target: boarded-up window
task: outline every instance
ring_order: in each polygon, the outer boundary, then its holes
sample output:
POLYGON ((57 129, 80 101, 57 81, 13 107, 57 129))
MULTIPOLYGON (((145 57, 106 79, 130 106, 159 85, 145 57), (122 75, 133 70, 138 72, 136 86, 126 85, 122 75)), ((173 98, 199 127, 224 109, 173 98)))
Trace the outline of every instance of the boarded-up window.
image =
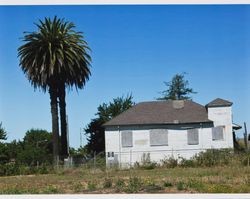
POLYGON ((161 146, 168 145, 168 131, 165 129, 152 129, 154 130, 150 130, 150 145, 153 146, 161 146))
POLYGON ((219 126, 212 128, 212 140, 223 140, 224 138, 223 134, 224 128, 224 126, 219 126))
POLYGON ((122 147, 132 147, 133 145, 132 131, 122 131, 121 134, 122 143, 122 147))
POLYGON ((198 145, 199 143, 199 133, 198 129, 191 129, 187 130, 187 137, 188 145, 198 145))
POLYGON ((108 152, 108 158, 113 157, 114 157, 114 152, 108 152))

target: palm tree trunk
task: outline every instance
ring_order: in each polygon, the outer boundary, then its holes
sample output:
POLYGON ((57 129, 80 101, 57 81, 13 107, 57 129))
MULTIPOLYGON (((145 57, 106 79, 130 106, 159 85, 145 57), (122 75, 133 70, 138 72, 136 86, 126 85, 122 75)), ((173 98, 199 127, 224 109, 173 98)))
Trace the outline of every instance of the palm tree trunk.
POLYGON ((66 97, 65 88, 65 84, 63 84, 60 86, 59 95, 59 100, 60 112, 61 130, 61 154, 63 158, 67 157, 68 155, 68 147, 67 130, 66 112, 66 108, 65 95, 66 97))
POLYGON ((59 131, 58 114, 58 109, 57 94, 57 90, 54 88, 50 87, 49 90, 50 97, 51 103, 50 101, 51 106, 52 124, 52 132, 53 146, 53 150, 54 164, 56 165, 58 163, 59 147, 59 131))

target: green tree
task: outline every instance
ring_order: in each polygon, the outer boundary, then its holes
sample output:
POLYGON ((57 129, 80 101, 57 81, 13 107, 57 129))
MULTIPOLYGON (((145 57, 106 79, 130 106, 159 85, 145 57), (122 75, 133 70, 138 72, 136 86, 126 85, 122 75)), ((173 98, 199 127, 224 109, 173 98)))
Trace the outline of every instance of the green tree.
POLYGON ((192 90, 194 89, 188 87, 189 85, 189 81, 184 79, 186 73, 181 73, 183 74, 176 74, 172 79, 170 82, 164 82, 168 89, 162 92, 161 91, 162 97, 156 99, 161 100, 180 100, 191 99, 190 94, 194 94, 198 93, 192 90))
POLYGON ((5 148, 5 149, 4 153, 3 153, 6 158, 7 161, 5 162, 10 162, 12 160, 17 160, 18 154, 22 153, 23 149, 23 143, 22 141, 18 141, 14 140, 8 143, 6 143, 5 148))
POLYGON ((82 32, 75 31, 75 25, 71 22, 64 21, 64 19, 59 19, 55 16, 54 19, 47 18, 43 21, 39 20, 39 24, 36 24, 38 30, 34 32, 25 32, 23 40, 24 44, 18 48, 18 55, 20 58, 20 65, 23 71, 35 89, 40 88, 45 92, 48 91, 50 95, 50 99, 52 120, 53 148, 54 159, 56 160, 59 153, 59 132, 58 109, 58 101, 59 99, 61 130, 61 153, 62 157, 68 156, 67 130, 66 115, 65 88, 71 88, 82 89, 91 74, 89 70, 91 59, 87 51, 90 50, 86 41, 84 40, 82 32))
POLYGON ((6 140, 7 138, 7 133, 3 127, 2 124, 2 122, 0 122, 0 140, 6 140))
POLYGON ((97 117, 91 120, 91 121, 84 130, 88 138, 87 139, 88 142, 86 146, 87 150, 91 153, 96 152, 98 153, 105 150, 105 143, 104 128, 102 125, 113 118, 131 107, 135 104, 132 100, 133 99, 132 95, 128 95, 127 97, 119 97, 115 98, 112 102, 108 103, 109 104, 104 103, 98 107, 98 111, 96 114, 97 117))
POLYGON ((32 129, 27 131, 23 139, 22 146, 22 150, 16 154, 17 158, 17 162, 28 165, 36 165, 42 163, 52 163, 52 159, 53 149, 51 139, 52 141, 52 134, 46 131, 47 130, 37 129, 32 129))

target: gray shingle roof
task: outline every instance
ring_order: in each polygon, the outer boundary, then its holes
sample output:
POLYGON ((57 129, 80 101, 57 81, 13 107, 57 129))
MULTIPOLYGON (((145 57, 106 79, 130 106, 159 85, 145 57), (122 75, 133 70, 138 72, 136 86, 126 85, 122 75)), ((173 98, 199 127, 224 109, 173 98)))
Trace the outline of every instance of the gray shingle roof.
POLYGON ((219 98, 216 99, 210 102, 205 106, 207 107, 218 107, 231 106, 233 103, 229 101, 219 98))
POLYGON ((128 125, 141 125, 145 124, 149 125, 158 124, 178 124, 176 123, 182 124, 195 123, 212 122, 208 119, 208 115, 205 107, 199 104, 189 100, 170 100, 166 101, 159 101, 143 102, 139 103, 126 111, 122 113, 108 122, 103 125, 105 126, 128 125))

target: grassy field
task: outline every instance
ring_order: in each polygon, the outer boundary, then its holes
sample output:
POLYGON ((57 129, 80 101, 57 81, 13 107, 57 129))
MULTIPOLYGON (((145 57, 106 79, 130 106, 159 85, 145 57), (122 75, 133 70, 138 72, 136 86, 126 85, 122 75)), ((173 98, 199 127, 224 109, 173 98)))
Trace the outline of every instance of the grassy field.
POLYGON ((53 174, 39 175, 14 176, 0 177, 0 194, 34 194, 41 193, 45 194, 68 193, 250 193, 250 167, 244 166, 240 167, 224 166, 226 167, 184 168, 179 167, 173 168, 157 168, 150 170, 137 169, 125 170, 105 170, 97 169, 95 170, 83 168, 66 169, 62 169, 53 174))

